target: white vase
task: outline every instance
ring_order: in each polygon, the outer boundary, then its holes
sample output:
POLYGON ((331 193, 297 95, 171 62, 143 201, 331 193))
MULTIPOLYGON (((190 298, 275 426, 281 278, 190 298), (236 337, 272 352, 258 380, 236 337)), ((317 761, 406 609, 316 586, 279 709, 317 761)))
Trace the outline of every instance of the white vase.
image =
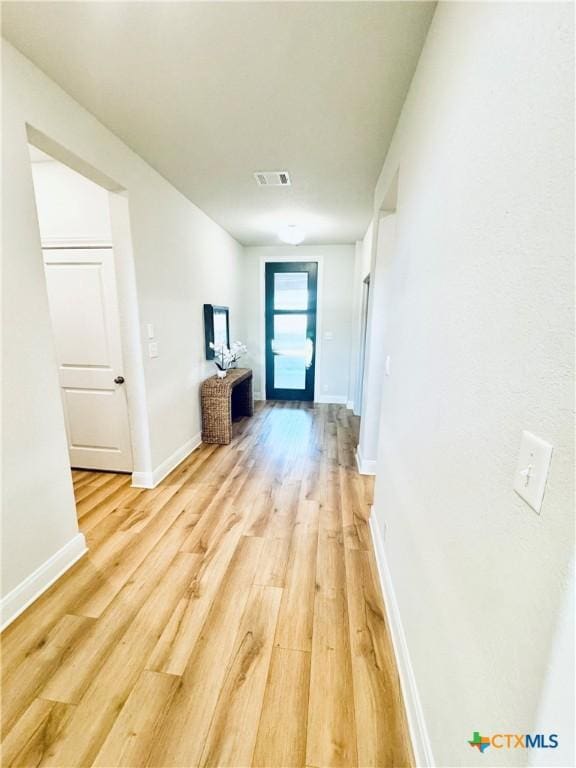
POLYGON ((217 369, 216 376, 217 374, 217 377, 222 379, 226 377, 227 373, 227 371, 225 370, 217 369))

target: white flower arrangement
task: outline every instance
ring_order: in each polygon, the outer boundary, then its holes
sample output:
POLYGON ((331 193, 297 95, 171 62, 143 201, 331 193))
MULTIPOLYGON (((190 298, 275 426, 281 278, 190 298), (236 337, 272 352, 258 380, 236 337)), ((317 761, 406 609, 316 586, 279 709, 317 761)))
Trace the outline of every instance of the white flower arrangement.
POLYGON ((212 341, 209 346, 214 352, 214 362, 218 369, 218 375, 223 376, 243 355, 247 353, 247 348, 241 341, 234 341, 230 348, 225 344, 216 345, 212 341))

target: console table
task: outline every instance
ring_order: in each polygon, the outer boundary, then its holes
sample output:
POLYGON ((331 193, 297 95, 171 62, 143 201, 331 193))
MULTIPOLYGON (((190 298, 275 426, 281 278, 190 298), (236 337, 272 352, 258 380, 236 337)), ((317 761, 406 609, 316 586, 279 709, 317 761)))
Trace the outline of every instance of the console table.
POLYGON ((232 438, 232 420, 241 416, 253 416, 252 369, 237 368, 229 370, 226 377, 220 378, 215 375, 205 380, 201 386, 202 436, 202 441, 207 443, 228 444, 232 438))

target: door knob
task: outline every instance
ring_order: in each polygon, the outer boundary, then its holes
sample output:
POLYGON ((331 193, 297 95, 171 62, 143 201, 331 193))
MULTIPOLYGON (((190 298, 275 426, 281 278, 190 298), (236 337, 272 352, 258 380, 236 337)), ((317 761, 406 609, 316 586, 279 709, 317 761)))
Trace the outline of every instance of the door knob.
POLYGON ((123 376, 117 376, 114 380, 115 383, 118 384, 122 384, 126 381, 125 380, 123 376))

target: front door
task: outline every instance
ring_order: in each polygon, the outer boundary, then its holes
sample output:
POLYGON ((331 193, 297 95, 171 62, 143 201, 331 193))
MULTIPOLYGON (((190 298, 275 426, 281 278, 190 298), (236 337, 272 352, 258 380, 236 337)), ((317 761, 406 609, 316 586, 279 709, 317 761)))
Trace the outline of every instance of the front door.
POLYGON ((123 376, 122 355, 113 248, 45 248, 43 252, 50 312, 56 349, 61 392, 65 417, 71 466, 77 468, 116 471, 133 471, 127 404, 123 376))
POLYGON ((314 395, 317 287, 317 262, 268 262, 265 269, 266 313, 266 399, 313 401, 314 395))

